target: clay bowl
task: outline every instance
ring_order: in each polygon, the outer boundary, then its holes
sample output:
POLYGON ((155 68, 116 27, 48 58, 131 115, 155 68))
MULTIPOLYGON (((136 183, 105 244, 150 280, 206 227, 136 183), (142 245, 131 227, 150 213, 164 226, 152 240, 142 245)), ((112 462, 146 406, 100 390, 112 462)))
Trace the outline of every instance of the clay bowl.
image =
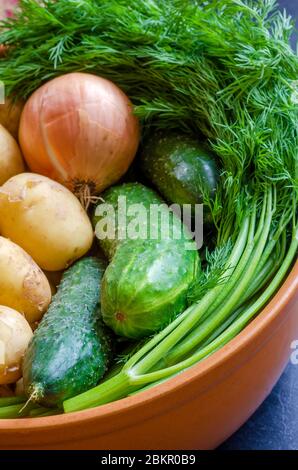
POLYGON ((134 396, 100 407, 81 412, 53 417, 17 420, 0 420, 0 449, 102 449, 106 450, 153 449, 213 449, 226 439, 243 424, 258 407, 270 392, 290 358, 292 340, 298 339, 298 261, 279 291, 258 317, 245 328, 239 335, 223 348, 197 365, 163 384, 134 396))

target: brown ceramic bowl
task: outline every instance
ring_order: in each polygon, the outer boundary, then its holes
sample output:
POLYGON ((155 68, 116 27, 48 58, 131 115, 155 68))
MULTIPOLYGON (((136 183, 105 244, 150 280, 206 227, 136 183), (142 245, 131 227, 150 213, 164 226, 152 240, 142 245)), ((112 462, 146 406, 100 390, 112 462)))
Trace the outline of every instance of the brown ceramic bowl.
POLYGON ((0 421, 0 449, 103 449, 107 450, 152 449, 211 449, 216 447, 241 426, 258 407, 270 392, 288 362, 292 341, 298 338, 298 261, 279 291, 263 311, 239 335, 223 348, 205 360, 176 377, 152 389, 131 397, 100 407, 67 415, 44 418, 0 421))

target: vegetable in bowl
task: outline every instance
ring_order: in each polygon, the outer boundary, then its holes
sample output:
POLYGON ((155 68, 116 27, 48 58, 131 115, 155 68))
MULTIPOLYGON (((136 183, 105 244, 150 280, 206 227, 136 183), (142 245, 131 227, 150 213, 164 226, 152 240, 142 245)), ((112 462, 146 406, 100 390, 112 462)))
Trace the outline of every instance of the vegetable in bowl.
POLYGON ((49 282, 43 272, 30 256, 19 246, 8 239, 0 236, 0 304, 15 310, 21 313, 31 325, 40 320, 47 309, 51 301, 51 290, 49 282))
POLYGON ((21 173, 25 171, 25 167, 21 153, 17 143, 11 134, 0 124, 0 181, 0 185, 7 181, 11 177, 17 174, 21 173))
POLYGON ((15 310, 5 306, 0 306, 0 386, 4 384, 9 384, 17 381, 22 373, 21 368, 22 358, 27 349, 27 348, 32 336, 32 330, 29 324, 22 314, 15 310))
POLYGON ((112 82, 101 77, 84 73, 72 73, 55 78, 36 90, 26 103, 21 118, 19 132, 19 138, 24 157, 31 171, 47 176, 63 184, 73 191, 79 198, 86 209, 97 194, 118 181, 127 170, 135 155, 139 142, 139 120, 134 116, 131 103, 127 96, 112 82))
POLYGON ((24 388, 30 401, 51 407, 59 405, 62 401, 83 391, 97 384, 100 379, 106 372, 112 356, 112 340, 110 332, 102 325, 100 307, 100 281, 105 268, 105 262, 96 258, 86 257, 74 264, 64 275, 58 290, 48 311, 42 320, 25 354, 23 366, 24 388))
POLYGON ((115 224, 115 238, 103 238, 99 242, 110 263, 103 277, 102 290, 102 302, 103 320, 119 335, 134 339, 142 338, 158 331, 185 309, 187 305, 187 291, 196 279, 199 268, 199 259, 195 242, 191 240, 191 236, 184 225, 174 212, 170 211, 160 197, 152 190, 138 183, 129 183, 114 187, 103 193, 104 207, 100 203, 95 212, 94 220, 95 232, 99 234, 99 225, 108 223, 115 224), (108 206, 116 211, 117 220, 111 215, 109 221, 97 214, 99 210, 108 206), (127 213, 119 215, 121 199, 125 201, 127 213), (136 219, 134 212, 140 210, 140 219, 136 219), (133 224, 136 230, 129 234, 129 227, 133 224), (125 228, 121 219, 124 214, 126 218, 125 228), (156 211, 154 217, 153 207, 156 211))
POLYGON ((74 262, 88 252, 93 242, 93 233, 90 221, 78 200, 68 189, 56 182, 44 176, 31 173, 22 173, 11 178, 0 187, 0 230, 3 236, 9 238, 25 249, 42 269, 49 271, 55 271, 64 270, 74 262))
MULTIPOLYGON (((201 204, 205 201, 211 201, 215 198, 219 175, 219 171, 217 167, 216 158, 208 149, 193 138, 178 131, 166 132, 168 131, 150 133, 144 142, 140 157, 140 170, 169 203, 173 203, 181 205, 190 203, 194 214, 196 204, 201 204)), ((208 213, 206 204, 205 211, 205 222, 208 222, 208 213)))

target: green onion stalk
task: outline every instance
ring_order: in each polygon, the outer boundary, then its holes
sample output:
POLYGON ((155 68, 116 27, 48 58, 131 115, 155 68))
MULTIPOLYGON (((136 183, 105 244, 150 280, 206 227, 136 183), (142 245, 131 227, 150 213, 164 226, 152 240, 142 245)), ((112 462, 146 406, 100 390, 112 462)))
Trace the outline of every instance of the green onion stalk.
POLYGON ((161 331, 144 343, 96 387, 64 402, 64 411, 70 412, 111 402, 156 385, 188 369, 221 348, 244 328, 272 298, 284 280, 297 254, 298 138, 298 58, 289 45, 293 21, 278 10, 275 0, 135 0, 131 2, 127 0, 79 0, 45 0, 42 7, 33 0, 22 0, 20 10, 15 18, 7 19, 0 27, 0 43, 11 46, 5 57, 0 59, 0 78, 5 83, 7 92, 16 97, 26 98, 45 81, 63 74, 79 70, 103 76, 115 82, 130 96, 145 133, 155 128, 178 129, 193 134, 210 146, 218 157, 218 165, 221 169, 220 180, 215 198, 210 201, 206 195, 205 202, 212 216, 217 235, 216 248, 206 251, 207 264, 190 290, 189 307, 161 331))
POLYGON ((55 408, 51 409, 45 408, 38 405, 34 404, 28 400, 28 398, 21 396, 13 396, 9 397, 0 398, 0 419, 15 419, 29 417, 43 417, 60 414, 61 410, 55 408))

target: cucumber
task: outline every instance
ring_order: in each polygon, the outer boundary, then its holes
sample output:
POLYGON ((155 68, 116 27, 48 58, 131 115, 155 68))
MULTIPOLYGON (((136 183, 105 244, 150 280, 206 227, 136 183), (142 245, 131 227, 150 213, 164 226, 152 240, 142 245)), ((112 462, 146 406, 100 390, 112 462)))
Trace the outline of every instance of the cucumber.
MULTIPOLYGON (((127 216, 127 229, 133 220, 133 215, 129 216, 129 209, 140 203, 149 217, 151 205, 155 204, 161 207, 161 214, 169 216, 169 234, 164 234, 162 224, 155 224, 148 218, 146 237, 137 236, 133 239, 118 236, 122 228, 120 220, 116 218, 115 239, 107 238, 99 241, 102 249, 110 261, 102 282, 102 312, 104 322, 119 335, 134 339, 138 339, 158 331, 186 308, 187 304, 187 292, 196 277, 199 264, 198 253, 194 242, 190 240, 186 228, 181 221, 166 205, 154 191, 138 183, 128 183, 110 189, 103 194, 104 201, 118 213, 119 196, 126 198, 127 216), (156 229, 156 238, 150 238, 152 229, 156 229)), ((104 218, 106 224, 113 214, 102 216, 97 209, 93 221, 97 235, 104 218)))
POLYGON ((139 163, 141 171, 148 181, 150 181, 153 185, 165 199, 168 203, 185 204, 203 204, 205 197, 213 199, 215 195, 219 175, 214 155, 192 138, 183 134, 171 132, 159 131, 147 138, 144 144, 140 157, 139 163))
POLYGON ((99 302, 100 292, 100 283, 107 264, 102 260, 91 257, 80 260, 65 272, 58 290, 48 310, 34 334, 23 361, 23 373, 25 394, 33 401, 46 406, 58 406, 62 401, 85 391, 95 386, 106 372, 112 356, 112 343, 111 334, 102 322, 99 302))

